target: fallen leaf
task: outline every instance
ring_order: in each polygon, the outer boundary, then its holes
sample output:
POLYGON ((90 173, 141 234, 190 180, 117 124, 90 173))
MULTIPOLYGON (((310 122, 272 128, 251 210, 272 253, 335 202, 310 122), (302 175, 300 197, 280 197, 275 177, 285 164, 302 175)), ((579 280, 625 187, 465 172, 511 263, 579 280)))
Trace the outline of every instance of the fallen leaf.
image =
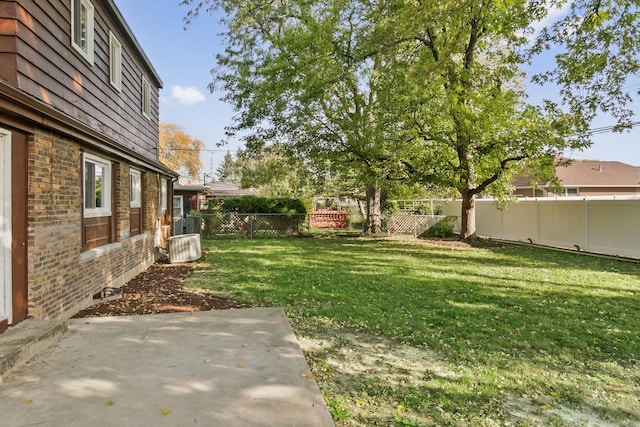
POLYGON ((112 406, 114 405, 114 401, 110 400, 107 401, 107 406, 112 406))
POLYGON ((236 366, 240 369, 243 369, 244 367, 244 365, 243 364, 239 364, 236 366))
POLYGON ((32 404, 33 402, 33 400, 29 399, 25 400, 24 403, 25 405, 32 404))
POLYGON ((167 416, 169 413, 170 415, 171 409, 169 408, 164 408, 162 411, 162 415, 165 416, 167 416))

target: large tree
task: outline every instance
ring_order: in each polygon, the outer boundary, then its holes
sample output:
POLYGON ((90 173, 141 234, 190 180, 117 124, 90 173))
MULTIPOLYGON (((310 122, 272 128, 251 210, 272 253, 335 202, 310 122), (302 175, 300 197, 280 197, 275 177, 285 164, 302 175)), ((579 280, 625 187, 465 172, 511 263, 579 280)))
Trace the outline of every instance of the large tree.
POLYGON ((452 1, 430 0, 327 0, 319 3, 302 0, 206 0, 198 3, 194 13, 206 5, 226 13, 228 50, 218 58, 217 78, 240 113, 238 128, 257 128, 268 123, 271 134, 282 136, 312 158, 357 171, 370 188, 368 194, 374 208, 385 180, 404 179, 456 189, 462 197, 461 238, 475 238, 475 199, 481 192, 503 197, 509 193, 512 175, 526 166, 544 175, 553 173, 553 158, 567 148, 582 149, 590 144, 588 130, 591 121, 601 110, 612 114, 622 127, 629 125, 629 97, 622 89, 628 75, 638 71, 637 2, 588 0, 472 0, 452 1), (535 105, 527 103, 525 87, 528 78, 520 71, 541 55, 552 53, 556 65, 534 77, 534 82, 556 84, 561 97, 535 105), (553 7, 563 7, 560 18, 535 35, 533 27, 548 18, 553 7))
POLYGON ((268 140, 278 139, 296 148, 298 152, 320 167, 328 165, 334 174, 357 175, 367 188, 368 210, 368 230, 374 233, 380 231, 380 193, 386 180, 396 178, 403 170, 394 158, 397 140, 389 128, 384 109, 379 106, 379 95, 386 89, 379 84, 379 72, 385 61, 385 50, 378 37, 377 27, 390 12, 386 1, 352 1, 334 0, 319 2, 300 0, 285 1, 255 0, 211 0, 198 3, 190 17, 197 15, 200 7, 207 7, 224 12, 223 22, 227 25, 225 52, 217 56, 218 66, 213 72, 225 95, 224 99, 231 103, 239 113, 233 131, 252 129, 255 137, 268 140))
POLYGON ((524 33, 538 17, 526 2, 518 1, 471 0, 459 2, 435 2, 423 10, 408 2, 396 10, 396 16, 388 23, 400 31, 395 38, 406 40, 396 55, 402 66, 392 68, 388 78, 396 82, 392 107, 408 136, 406 150, 401 159, 417 182, 457 189, 462 199, 461 238, 475 238, 475 198, 482 193, 501 197, 509 194, 513 177, 525 163, 537 169, 552 167, 554 157, 568 147, 579 148, 589 143, 580 131, 585 124, 579 116, 565 113, 552 103, 535 106, 527 104, 523 85, 524 76, 520 68, 525 59, 517 53, 529 43, 524 33))
POLYGON ((198 139, 192 137, 179 125, 168 123, 160 123, 159 144, 159 159, 161 163, 174 170, 182 174, 186 174, 191 177, 198 177, 202 166, 200 158, 200 152, 204 147, 204 143, 198 139))

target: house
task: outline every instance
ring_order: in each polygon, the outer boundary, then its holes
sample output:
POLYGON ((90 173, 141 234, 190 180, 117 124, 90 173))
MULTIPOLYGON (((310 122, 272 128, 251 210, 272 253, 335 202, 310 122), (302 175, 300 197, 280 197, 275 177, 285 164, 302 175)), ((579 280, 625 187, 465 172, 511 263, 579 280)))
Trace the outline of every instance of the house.
POLYGON ((255 191, 253 188, 243 188, 235 183, 227 182, 211 182, 206 184, 208 188, 207 194, 208 198, 231 197, 237 197, 249 195, 253 195, 255 191))
POLYGON ((627 195, 625 196, 640 195, 640 168, 617 161, 573 160, 565 166, 557 166, 556 173, 564 189, 561 193, 557 193, 545 182, 539 182, 535 177, 525 176, 518 176, 514 182, 515 188, 515 195, 519 197, 581 196, 627 195))
POLYGON ((255 194, 255 189, 251 188, 243 188, 239 185, 229 182, 210 182, 205 184, 205 190, 204 194, 200 196, 200 205, 201 209, 206 209, 208 205, 209 200, 212 199, 228 197, 237 197, 253 195, 255 194))
POLYGON ((92 296, 105 287, 120 286, 154 262, 158 249, 171 231, 172 183, 177 175, 158 161, 159 92, 161 80, 112 0, 0 0, 0 219, 1 232, 0 261, 0 328, 4 329, 28 317, 39 319, 65 318, 92 301, 92 296))
POLYGON ((200 209, 199 202, 200 198, 205 192, 205 187, 201 185, 190 184, 180 185, 174 184, 173 205, 173 215, 174 219, 186 217, 190 211, 199 211, 200 209))

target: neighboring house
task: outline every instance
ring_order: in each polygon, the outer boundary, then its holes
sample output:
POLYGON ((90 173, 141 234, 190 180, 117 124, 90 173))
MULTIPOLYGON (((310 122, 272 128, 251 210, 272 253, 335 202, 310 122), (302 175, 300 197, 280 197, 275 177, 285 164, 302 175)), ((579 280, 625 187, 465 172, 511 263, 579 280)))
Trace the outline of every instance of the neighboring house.
POLYGON ((514 194, 520 197, 586 196, 623 195, 640 195, 640 168, 616 161, 573 160, 566 166, 557 167, 556 174, 560 181, 563 188, 562 192, 557 193, 544 182, 540 182, 534 177, 519 176, 514 182, 516 188, 514 194))
POLYGON ((171 230, 172 182, 177 175, 158 162, 158 95, 162 82, 112 0, 0 0, 0 175, 0 242, 0 330, 29 317, 38 319, 67 317, 89 303, 102 288, 121 285, 154 262, 158 247, 171 230))
POLYGON ((199 197, 205 193, 205 187, 201 185, 196 185, 190 184, 180 185, 174 184, 173 205, 173 215, 174 219, 183 218, 187 216, 190 211, 199 211, 199 197))
POLYGON ((243 188, 236 184, 228 182, 211 182, 204 185, 209 189, 207 193, 208 197, 212 198, 223 197, 235 197, 249 195, 254 195, 254 188, 243 188))

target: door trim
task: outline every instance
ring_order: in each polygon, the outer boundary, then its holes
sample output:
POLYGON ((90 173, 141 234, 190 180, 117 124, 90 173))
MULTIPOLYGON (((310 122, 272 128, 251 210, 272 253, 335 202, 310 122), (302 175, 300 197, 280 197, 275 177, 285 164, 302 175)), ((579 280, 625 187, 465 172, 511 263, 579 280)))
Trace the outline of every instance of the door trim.
POLYGON ((12 283, 12 266, 13 262, 12 251, 12 181, 11 132, 0 127, 0 237, 0 249, 1 253, 0 260, 1 267, 0 278, 0 320, 5 319, 11 324, 13 315, 12 314, 13 307, 12 296, 13 292, 12 283))

